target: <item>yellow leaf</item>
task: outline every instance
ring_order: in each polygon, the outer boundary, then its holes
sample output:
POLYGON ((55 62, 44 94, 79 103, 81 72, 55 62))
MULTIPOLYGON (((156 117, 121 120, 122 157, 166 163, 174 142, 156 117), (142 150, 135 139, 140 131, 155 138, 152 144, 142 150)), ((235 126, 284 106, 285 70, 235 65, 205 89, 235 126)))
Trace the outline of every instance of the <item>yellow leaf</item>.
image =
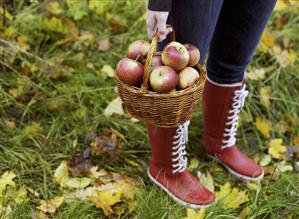
POLYGON ((64 10, 63 9, 59 2, 55 1, 51 1, 53 2, 49 2, 46 7, 47 11, 55 15, 59 15, 59 14, 63 13, 64 10))
POLYGON ((122 192, 123 192, 122 188, 121 187, 113 186, 112 188, 102 191, 97 191, 97 193, 90 197, 88 197, 89 200, 94 203, 97 208, 101 208, 106 216, 113 212, 111 206, 121 201, 122 192))
POLYGON ((110 102, 106 108, 105 109, 103 113, 106 117, 109 117, 114 114, 120 115, 124 115, 124 111, 122 106, 122 102, 120 98, 121 97, 118 97, 116 98, 110 102))
POLYGON ((6 186, 15 186, 15 182, 13 180, 16 176, 14 172, 12 171, 7 171, 3 173, 0 179, 0 196, 4 190, 5 190, 6 186))
POLYGON ((220 186, 220 191, 216 193, 216 196, 219 201, 222 201, 225 208, 236 208, 240 206, 240 205, 249 201, 249 198, 247 193, 245 192, 247 191, 241 191, 240 189, 236 188, 231 188, 230 182, 225 184, 226 185, 220 186))
POLYGON ((257 117, 256 120, 255 124, 257 129, 262 133, 264 137, 269 138, 270 138, 270 134, 269 121, 266 120, 259 117, 257 117))
POLYGON ((112 78, 115 77, 115 72, 113 68, 109 65, 104 65, 100 71, 108 76, 112 78))
POLYGON ((283 158, 283 156, 286 151, 286 147, 282 145, 283 141, 280 137, 279 139, 271 139, 270 144, 270 148, 269 146, 268 153, 273 156, 271 157, 278 159, 283 158))
POLYGON ((264 86, 266 87, 262 87, 260 90, 260 100, 261 104, 267 108, 270 106, 270 98, 272 91, 270 86, 264 86))
POLYGON ((283 160, 277 164, 277 167, 280 171, 281 172, 293 171, 293 169, 292 165, 288 164, 287 163, 285 160, 283 160))
POLYGON ((64 182, 68 177, 69 179, 69 175, 67 163, 66 161, 62 161, 61 163, 55 171, 54 174, 54 179, 58 184, 62 184, 62 182, 64 182))
POLYGON ((23 185, 23 186, 18 189, 16 197, 15 196, 14 201, 18 204, 22 203, 23 202, 27 199, 27 190, 26 186, 23 185))
POLYGON ((275 46, 276 42, 276 38, 272 35, 271 35, 266 29, 262 35, 260 43, 258 49, 261 51, 265 53, 267 52, 275 46))
POLYGON ((28 43, 26 42, 28 42, 28 38, 25 36, 19 36, 17 39, 17 43, 19 48, 25 51, 29 49, 30 49, 30 47, 28 43))
POLYGON ((82 177, 82 178, 77 177, 71 178, 69 175, 67 163, 66 161, 62 161, 61 163, 55 171, 54 174, 54 179, 61 187, 66 188, 72 188, 70 189, 76 188, 81 189, 79 188, 84 188, 87 186, 91 183, 91 179, 86 177, 82 177))
POLYGON ((89 177, 93 178, 91 179, 96 179, 102 176, 103 176, 107 175, 107 171, 102 169, 100 169, 96 166, 92 166, 90 169, 90 173, 89 177))
POLYGON ((295 50, 291 49, 288 51, 288 59, 289 65, 294 65, 296 61, 297 59, 298 61, 298 55, 295 50))
POLYGON ((189 171, 195 170, 198 166, 199 164, 199 160, 195 158, 192 158, 189 163, 188 168, 189 171))
POLYGON ((198 171, 197 176, 202 184, 208 189, 213 192, 214 192, 214 182, 213 178, 209 172, 208 172, 205 174, 201 174, 200 171, 198 171))
POLYGON ((239 219, 247 219, 248 215, 249 215, 250 209, 249 207, 245 207, 240 213, 238 216, 239 219))
POLYGON ((293 144, 295 145, 299 145, 299 135, 295 136, 293 138, 293 144))
POLYGON ((36 211, 31 214, 31 219, 49 219, 46 214, 41 211, 36 211))
POLYGON ((104 1, 93 0, 89 0, 89 2, 88 6, 89 10, 94 11, 96 11, 94 12, 98 15, 100 15, 104 14, 107 9, 107 3, 104 1))
POLYGON ((279 11, 287 8, 287 1, 283 0, 278 0, 276 3, 274 10, 275 11, 279 11))
POLYGON ((15 34, 17 31, 17 29, 15 27, 11 26, 10 26, 6 28, 4 34, 8 39, 12 38, 15 34))
POLYGON ((260 184, 257 184, 253 182, 247 182, 246 185, 248 189, 253 190, 258 190, 260 188, 260 184))
POLYGON ((13 20, 13 16, 5 9, 1 7, 0 8, 0 12, 1 16, 5 16, 8 20, 13 20))
POLYGON ((54 214, 59 207, 64 203, 64 197, 62 196, 58 197, 54 197, 53 199, 47 201, 43 200, 40 201, 40 205, 37 208, 43 212, 46 213, 54 214))
POLYGON ((246 73, 246 79, 253 80, 260 80, 265 78, 265 73, 266 73, 265 69, 261 68, 257 69, 253 69, 252 71, 246 73))
POLYGON ((23 131, 26 136, 30 136, 33 137, 38 135, 43 132, 43 127, 39 124, 41 123, 34 122, 33 121, 30 125, 25 127, 23 131))
POLYGON ((54 17, 44 19, 44 24, 46 28, 50 31, 56 32, 59 33, 65 34, 69 33, 69 29, 67 27, 65 23, 64 24, 60 18, 57 18, 53 16, 54 17))
POLYGON ((82 178, 76 177, 74 178, 66 178, 63 182, 62 180, 61 186, 64 187, 69 188, 73 189, 71 188, 76 188, 78 189, 87 187, 91 182, 91 179, 86 177, 80 177, 82 178))
POLYGON ((193 209, 189 208, 187 208, 187 217, 182 218, 185 219, 204 219, 205 215, 205 209, 203 208, 197 211, 193 209))
POLYGON ((271 159, 271 155, 267 154, 263 155, 263 156, 259 163, 261 166, 266 166, 270 163, 272 158, 271 159))

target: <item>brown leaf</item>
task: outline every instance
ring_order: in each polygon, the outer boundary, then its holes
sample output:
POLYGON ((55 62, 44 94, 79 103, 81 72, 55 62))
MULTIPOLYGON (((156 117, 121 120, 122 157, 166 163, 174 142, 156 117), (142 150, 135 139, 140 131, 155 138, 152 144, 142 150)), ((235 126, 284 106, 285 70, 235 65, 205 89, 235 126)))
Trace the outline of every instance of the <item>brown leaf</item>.
POLYGON ((93 141, 89 144, 89 151, 92 156, 98 156, 107 152, 110 157, 112 162, 117 159, 121 148, 122 148, 122 144, 119 141, 117 136, 114 132, 108 131, 106 131, 100 136, 95 137, 93 141))
POLYGON ((86 159, 81 155, 76 155, 71 158, 68 163, 69 169, 73 177, 79 177, 88 176, 90 173, 90 168, 92 164, 91 160, 90 159, 86 159))
POLYGON ((110 38, 108 37, 107 37, 100 39, 98 42, 98 50, 101 51, 108 51, 110 48, 110 38))

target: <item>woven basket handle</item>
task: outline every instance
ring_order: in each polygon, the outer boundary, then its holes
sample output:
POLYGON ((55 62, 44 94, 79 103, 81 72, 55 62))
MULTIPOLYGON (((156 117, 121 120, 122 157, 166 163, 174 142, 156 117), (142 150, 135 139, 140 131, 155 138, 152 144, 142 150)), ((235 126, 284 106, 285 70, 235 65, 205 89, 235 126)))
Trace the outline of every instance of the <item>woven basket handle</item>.
MULTIPOLYGON (((141 87, 141 93, 147 93, 148 91, 148 82, 151 70, 151 65, 153 56, 156 50, 157 45, 159 37, 159 36, 158 32, 156 32, 152 40, 147 56, 146 61, 144 65, 144 72, 143 79, 141 87)), ((171 40, 174 41, 175 41, 175 33, 172 26, 168 24, 165 26, 172 29, 171 36, 171 40)))

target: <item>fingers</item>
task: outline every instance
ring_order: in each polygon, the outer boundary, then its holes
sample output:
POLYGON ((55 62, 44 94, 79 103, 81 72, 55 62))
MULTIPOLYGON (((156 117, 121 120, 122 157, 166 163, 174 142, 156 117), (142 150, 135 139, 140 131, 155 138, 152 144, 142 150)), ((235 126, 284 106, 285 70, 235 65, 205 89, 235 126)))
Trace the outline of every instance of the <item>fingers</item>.
POLYGON ((156 16, 157 24, 157 29, 159 36, 159 42, 163 41, 166 38, 170 31, 169 30, 166 26, 167 18, 169 13, 167 12, 158 12, 156 16))
POLYGON ((146 24, 147 22, 147 30, 149 38, 151 39, 153 38, 156 31, 158 32, 159 36, 159 42, 163 41, 172 30, 166 27, 167 17, 168 19, 169 12, 164 12, 154 11, 148 10, 147 15, 146 24))
POLYGON ((149 10, 147 14, 147 18, 146 20, 147 26, 147 30, 149 38, 152 39, 154 36, 156 29, 156 18, 154 12, 149 10))

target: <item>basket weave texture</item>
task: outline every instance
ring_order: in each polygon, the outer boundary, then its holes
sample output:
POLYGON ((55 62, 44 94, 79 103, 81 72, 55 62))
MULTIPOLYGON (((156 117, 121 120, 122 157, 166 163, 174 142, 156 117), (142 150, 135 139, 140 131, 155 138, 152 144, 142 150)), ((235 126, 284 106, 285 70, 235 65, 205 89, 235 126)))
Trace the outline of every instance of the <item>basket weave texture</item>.
MULTIPOLYGON (((141 88, 135 87, 124 83, 116 76, 118 91, 120 97, 128 111, 132 116, 142 121, 161 127, 165 127, 169 128, 178 126, 191 119, 192 115, 195 110, 197 105, 201 98, 206 76, 206 72, 201 65, 195 66, 200 75, 199 81, 189 88, 183 90, 162 94, 150 91, 148 91, 148 81, 151 69, 150 68, 151 63, 154 52, 155 52, 158 39, 156 34, 152 41, 144 67, 144 74, 141 88)), ((175 38, 173 32, 172 37, 174 41, 175 38)))

